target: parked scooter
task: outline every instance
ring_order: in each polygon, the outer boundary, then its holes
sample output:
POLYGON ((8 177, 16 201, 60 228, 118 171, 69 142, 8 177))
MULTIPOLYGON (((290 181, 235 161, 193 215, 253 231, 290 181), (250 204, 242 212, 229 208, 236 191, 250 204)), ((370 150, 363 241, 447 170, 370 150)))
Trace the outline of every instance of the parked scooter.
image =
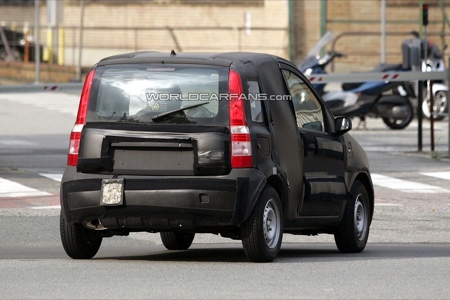
MULTIPOLYGON (((343 91, 334 91, 324 92, 324 85, 316 85, 315 88, 321 93, 324 100, 335 115, 341 115, 351 117, 358 117, 364 122, 366 117, 381 117, 386 125, 392 129, 405 129, 413 119, 414 113, 413 107, 408 97, 412 91, 409 83, 401 82, 382 82, 370 82, 343 84, 342 87, 343 91), (407 91, 408 95, 401 95, 400 91, 407 91)), ((336 52, 330 52, 323 57, 318 56, 306 58, 299 68, 304 74, 308 76, 312 74, 326 74, 325 68, 334 58, 343 56, 343 54, 336 52)), ((376 72, 398 71, 402 64, 398 65, 380 65, 371 71, 376 72)))
MULTIPOLYGON (((423 72, 440 71, 445 71, 445 66, 442 54, 436 44, 422 39, 422 56, 427 48, 427 60, 422 60, 422 64, 421 68, 423 72)), ((433 115, 435 120, 443 120, 448 110, 447 99, 448 87, 441 81, 434 81, 432 88, 434 97, 433 98, 433 115)), ((430 82, 426 81, 423 86, 423 100, 421 109, 423 117, 430 118, 430 105, 431 105, 429 88, 430 82)), ((394 94, 398 94, 412 98, 417 98, 417 93, 413 87, 414 83, 412 81, 410 84, 404 83, 399 88, 397 93, 394 89, 394 94), (402 87, 407 87, 407 91, 403 91, 402 87)), ((395 65, 389 65, 381 64, 372 71, 382 72, 395 71, 411 71, 411 69, 403 69, 402 64, 395 65)), ((344 83, 341 87, 345 90, 352 90, 361 85, 363 83, 344 83)), ((419 39, 419 34, 413 30, 411 33, 415 39, 419 39)), ((405 40, 405 42, 410 40, 405 40)))

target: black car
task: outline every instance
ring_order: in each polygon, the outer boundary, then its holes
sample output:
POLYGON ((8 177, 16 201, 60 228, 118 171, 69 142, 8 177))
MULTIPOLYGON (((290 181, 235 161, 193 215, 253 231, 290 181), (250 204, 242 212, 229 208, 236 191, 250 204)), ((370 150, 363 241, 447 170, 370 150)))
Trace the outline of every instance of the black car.
POLYGON ((357 142, 347 133, 351 128, 351 120, 345 117, 334 117, 306 79, 291 62, 272 55, 253 53, 172 53, 140 52, 108 57, 97 63, 87 75, 82 92, 77 119, 70 137, 68 164, 62 179, 60 228, 62 243, 67 254, 74 259, 91 259, 101 246, 102 238, 142 231, 160 234, 164 246, 170 250, 184 250, 190 247, 196 233, 213 233, 224 237, 241 240, 247 257, 254 262, 271 262, 280 251, 283 233, 306 235, 333 234, 340 252, 360 252, 366 247, 374 206, 374 193, 366 154, 357 142))
MULTIPOLYGON (((35 57, 36 45, 34 42, 32 35, 26 35, 22 32, 14 30, 10 28, 0 26, 0 61, 23 61, 25 57, 26 53, 26 47, 28 47, 28 51, 28 55, 29 61, 35 61, 35 57), (28 42, 28 46, 27 45, 26 39, 28 42)), ((40 46, 40 52, 42 55, 42 46, 40 46)))

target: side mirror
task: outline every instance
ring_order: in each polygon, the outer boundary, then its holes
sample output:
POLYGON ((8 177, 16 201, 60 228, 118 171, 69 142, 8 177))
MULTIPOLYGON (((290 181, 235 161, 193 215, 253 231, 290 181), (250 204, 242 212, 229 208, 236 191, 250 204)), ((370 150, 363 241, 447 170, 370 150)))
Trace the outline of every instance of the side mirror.
POLYGON ((351 130, 352 128, 352 123, 349 117, 336 117, 335 120, 335 130, 334 134, 337 135, 341 135, 351 130))

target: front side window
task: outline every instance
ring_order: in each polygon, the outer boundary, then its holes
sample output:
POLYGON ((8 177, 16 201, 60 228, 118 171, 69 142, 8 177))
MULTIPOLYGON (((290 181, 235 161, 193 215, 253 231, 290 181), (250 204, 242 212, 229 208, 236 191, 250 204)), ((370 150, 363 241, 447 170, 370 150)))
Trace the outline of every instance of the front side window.
POLYGON ((287 70, 282 70, 291 95, 296 116, 298 127, 318 131, 325 131, 324 117, 322 107, 320 103, 314 94, 303 80, 295 74, 287 70))
POLYGON ((145 64, 147 65, 125 65, 103 66, 97 68, 90 97, 88 116, 87 121, 96 122, 121 122, 185 124, 216 125, 220 124, 227 120, 228 108, 226 101, 222 101, 227 92, 227 68, 214 66, 158 65, 145 64))

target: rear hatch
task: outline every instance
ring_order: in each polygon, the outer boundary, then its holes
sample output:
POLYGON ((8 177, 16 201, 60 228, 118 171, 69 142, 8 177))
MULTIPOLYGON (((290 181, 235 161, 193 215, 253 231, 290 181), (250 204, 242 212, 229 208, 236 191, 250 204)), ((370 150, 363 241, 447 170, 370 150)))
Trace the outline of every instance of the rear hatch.
MULTIPOLYGON (((229 93, 229 67, 213 65, 122 64, 99 66, 89 74, 83 91, 84 97, 89 99, 85 104, 85 120, 79 117, 84 115, 81 102, 77 123, 72 134, 77 131, 80 136, 78 158, 68 163, 77 166, 78 172, 91 173, 142 175, 219 175, 229 173, 231 168, 230 141, 229 101, 225 101, 229 93), (88 84, 89 76, 93 85, 88 84)), ((77 147, 76 140, 71 138, 71 146, 77 147)))

